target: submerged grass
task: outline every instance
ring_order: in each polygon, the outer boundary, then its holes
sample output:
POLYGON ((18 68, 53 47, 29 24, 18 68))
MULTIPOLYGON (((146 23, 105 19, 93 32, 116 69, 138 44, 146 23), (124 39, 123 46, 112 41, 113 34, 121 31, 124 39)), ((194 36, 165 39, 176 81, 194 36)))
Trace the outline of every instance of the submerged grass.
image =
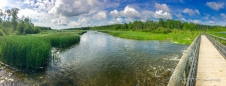
POLYGON ((17 36, 19 35, 8 36, 0 37, 0 60, 5 63, 13 67, 15 67, 21 69, 40 69, 38 68, 45 66, 47 62, 48 63, 51 53, 51 47, 63 48, 79 42, 80 38, 79 34, 82 34, 86 32, 87 31, 65 31, 57 32, 53 31, 49 31, 45 34, 37 34, 22 36, 23 35, 17 36))
POLYGON ((133 39, 140 40, 163 40, 175 42, 175 43, 188 44, 192 43, 192 42, 196 36, 197 36, 199 32, 197 31, 186 31, 174 30, 170 33, 166 34, 158 34, 150 32, 134 31, 123 31, 107 30, 103 30, 99 32, 102 32, 107 33, 112 35, 115 36, 123 38, 133 39))

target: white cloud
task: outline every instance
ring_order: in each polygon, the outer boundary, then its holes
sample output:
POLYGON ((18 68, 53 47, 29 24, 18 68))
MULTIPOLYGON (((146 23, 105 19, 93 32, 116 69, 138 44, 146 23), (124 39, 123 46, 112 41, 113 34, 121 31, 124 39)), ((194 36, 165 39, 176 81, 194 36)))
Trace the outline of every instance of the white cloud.
POLYGON ((137 18, 141 17, 140 13, 134 8, 130 6, 127 6, 124 8, 125 9, 119 12, 116 10, 110 12, 110 16, 111 15, 115 18, 119 18, 123 16, 123 17, 132 18, 137 18))
POLYGON ((7 0, 1 0, 0 3, 0 9, 5 8, 3 7, 7 6, 7 0))
POLYGON ((125 17, 136 18, 140 17, 140 13, 135 9, 132 7, 128 6, 127 5, 123 11, 120 11, 120 14, 125 17))
POLYGON ((206 2, 206 5, 212 9, 217 11, 222 8, 224 7, 224 3, 219 2, 215 3, 217 2, 206 2))
POLYGON ((155 13, 155 12, 148 10, 145 10, 141 11, 141 21, 145 21, 152 17, 155 13))
POLYGON ((163 4, 155 3, 155 6, 157 10, 162 10, 162 11, 170 13, 171 11, 167 5, 165 4, 163 4))
POLYGON ((210 20, 211 21, 207 21, 211 24, 215 24, 215 22, 210 20))
POLYGON ((222 19, 226 19, 226 15, 223 13, 220 14, 222 19))
POLYGON ((78 26, 82 27, 83 26, 87 26, 88 24, 88 26, 93 22, 90 22, 90 18, 82 17, 80 17, 77 21, 73 21, 68 24, 71 26, 78 26))
POLYGON ((211 19, 216 21, 217 20, 218 20, 216 17, 212 16, 211 19))
POLYGON ((82 14, 89 13, 90 10, 95 8, 99 8, 101 6, 101 2, 100 2, 97 0, 74 0, 76 1, 72 0, 56 0, 55 5, 49 12, 51 14, 61 15, 69 17, 74 16, 78 16, 82 14))
POLYGON ((198 14, 196 15, 200 15, 200 14, 199 10, 195 9, 195 10, 187 8, 186 7, 183 11, 183 13, 186 13, 190 15, 190 16, 194 15, 198 14))
POLYGON ((164 12, 161 10, 157 11, 156 11, 154 15, 155 18, 159 18, 172 19, 172 15, 170 13, 164 12))
POLYGON ((183 17, 181 13, 177 14, 174 15, 178 18, 182 18, 183 17))
POLYGON ((47 14, 49 13, 44 12, 40 12, 30 9, 26 9, 28 8, 19 10, 18 15, 19 18, 22 18, 24 15, 24 17, 28 17, 32 19, 33 20, 35 20, 39 22, 46 22, 50 20, 52 19, 50 18, 54 17, 47 14))
POLYGON ((108 23, 111 24, 122 23, 124 20, 121 18, 114 18, 108 23))
POLYGON ((184 21, 188 21, 184 18, 179 19, 181 20, 184 21))
POLYGON ((193 20, 190 22, 196 23, 196 24, 201 22, 201 20, 193 20))
POLYGON ((107 15, 106 12, 102 11, 103 12, 99 12, 93 15, 93 19, 98 20, 100 20, 107 19, 107 15))
POLYGON ((118 11, 116 10, 112 11, 111 10, 110 15, 111 15, 116 18, 120 17, 120 15, 118 11))
POLYGON ((204 18, 205 20, 209 20, 210 15, 208 14, 206 14, 204 18))

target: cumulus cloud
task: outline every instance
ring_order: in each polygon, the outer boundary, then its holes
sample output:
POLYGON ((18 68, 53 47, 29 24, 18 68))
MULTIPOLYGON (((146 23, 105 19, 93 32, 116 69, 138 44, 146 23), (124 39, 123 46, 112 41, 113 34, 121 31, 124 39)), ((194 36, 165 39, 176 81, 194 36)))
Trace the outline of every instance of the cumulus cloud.
POLYGON ((125 10, 120 11, 120 12, 116 10, 110 12, 110 16, 111 15, 116 18, 123 17, 121 16, 125 17, 134 18, 139 18, 141 16, 139 12, 134 8, 130 6, 127 6, 123 9, 125 10))
POLYGON ((154 15, 155 18, 159 18, 172 19, 172 15, 171 14, 167 12, 164 12, 161 10, 157 11, 156 11, 154 15))
POLYGON ((122 23, 124 20, 121 18, 114 18, 108 23, 111 24, 122 23))
POLYGON ((78 17, 80 18, 76 21, 73 21, 68 24, 71 26, 87 26, 88 24, 88 26, 93 22, 90 22, 90 18, 82 17, 78 17))
POLYGON ((120 17, 120 15, 118 11, 116 10, 112 11, 111 10, 110 15, 111 15, 116 18, 120 17))
POLYGON ((140 17, 140 13, 135 9, 132 7, 128 6, 127 5, 123 11, 120 11, 120 14, 125 17, 135 18, 140 17))
POLYGON ((162 10, 162 11, 170 13, 171 11, 167 5, 165 4, 163 4, 155 3, 155 6, 157 10, 162 10))
POLYGON ((93 15, 93 19, 98 20, 100 20, 107 19, 107 15, 106 12, 102 11, 103 12, 99 12, 93 15))
POLYGON ((206 5, 212 9, 217 11, 222 8, 224 7, 224 3, 218 2, 206 2, 206 5))
POLYGON ((51 14, 61 15, 69 17, 76 16, 78 16, 82 14, 89 13, 89 12, 91 9, 92 8, 98 8, 100 5, 102 3, 97 0, 56 0, 54 8, 53 6, 49 12, 51 14))
POLYGON ((186 7, 183 11, 183 13, 189 14, 190 16, 195 15, 200 15, 200 14, 199 10, 195 9, 195 10, 187 8, 186 7))

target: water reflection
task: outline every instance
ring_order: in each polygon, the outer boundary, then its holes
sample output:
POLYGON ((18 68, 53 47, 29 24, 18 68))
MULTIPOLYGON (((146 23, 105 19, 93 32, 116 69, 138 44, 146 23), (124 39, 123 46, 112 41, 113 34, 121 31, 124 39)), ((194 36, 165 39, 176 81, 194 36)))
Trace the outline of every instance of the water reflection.
POLYGON ((5 68, 1 71, 5 71, 5 73, 13 72, 13 74, 9 77, 12 78, 16 84, 25 85, 46 85, 71 86, 86 86, 88 85, 101 86, 112 85, 110 86, 141 85, 147 85, 151 86, 156 85, 166 85, 168 81, 171 74, 172 69, 174 69, 178 61, 176 60, 167 60, 177 57, 182 54, 182 50, 186 49, 187 45, 174 44, 169 42, 149 41, 139 41, 135 40, 123 39, 111 36, 106 34, 93 31, 90 31, 81 36, 81 40, 80 43, 70 48, 60 52, 56 51, 55 53, 55 57, 49 64, 45 72, 33 73, 16 72, 12 70, 5 68))

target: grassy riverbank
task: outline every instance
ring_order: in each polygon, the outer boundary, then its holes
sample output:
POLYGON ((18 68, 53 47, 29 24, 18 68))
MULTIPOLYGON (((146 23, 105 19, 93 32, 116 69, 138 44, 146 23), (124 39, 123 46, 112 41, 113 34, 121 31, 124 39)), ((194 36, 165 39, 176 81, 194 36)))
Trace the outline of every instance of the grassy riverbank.
POLYGON ((54 31, 43 31, 43 32, 39 34, 23 35, 12 35, 0 37, 0 60, 5 63, 13 67, 19 68, 22 69, 38 69, 39 67, 43 67, 48 61, 50 57, 51 53, 51 47, 63 48, 79 42, 80 41, 80 37, 79 35, 84 33, 86 31, 77 31, 73 30, 69 31, 56 31, 52 30, 54 31))
POLYGON ((186 31, 178 30, 174 30, 170 33, 167 34, 159 33, 146 32, 140 31, 125 31, 109 30, 98 30, 101 32, 107 33, 112 35, 115 36, 123 38, 133 39, 140 40, 156 40, 171 41, 176 43, 185 44, 190 44, 198 34, 200 32, 196 31, 186 31))
POLYGON ((226 31, 225 33, 221 32, 212 32, 209 34, 213 34, 213 35, 226 38, 226 31))

